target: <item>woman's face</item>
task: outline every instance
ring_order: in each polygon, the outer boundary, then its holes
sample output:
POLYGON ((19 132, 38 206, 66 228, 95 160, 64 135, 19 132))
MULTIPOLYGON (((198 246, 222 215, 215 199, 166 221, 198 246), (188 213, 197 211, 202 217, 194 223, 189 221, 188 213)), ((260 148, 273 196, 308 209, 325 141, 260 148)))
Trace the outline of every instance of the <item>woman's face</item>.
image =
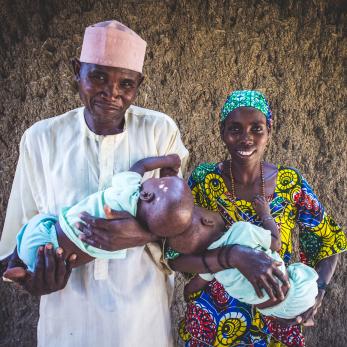
POLYGON ((266 118, 263 113, 256 109, 248 107, 240 107, 231 112, 225 121, 224 128, 222 126, 222 141, 225 143, 233 161, 247 163, 255 161, 261 161, 267 144, 269 139, 270 131, 267 127, 266 118))

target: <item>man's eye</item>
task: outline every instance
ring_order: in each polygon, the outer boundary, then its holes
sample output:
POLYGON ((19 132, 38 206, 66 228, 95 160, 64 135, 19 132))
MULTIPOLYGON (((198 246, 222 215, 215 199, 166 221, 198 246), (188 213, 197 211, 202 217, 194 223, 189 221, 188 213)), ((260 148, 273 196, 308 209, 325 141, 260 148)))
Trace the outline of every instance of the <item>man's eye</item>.
POLYGON ((133 88, 134 84, 134 82, 125 80, 126 81, 122 81, 121 83, 121 86, 128 89, 129 88, 133 88))
POLYGON ((107 79, 106 78, 104 75, 97 74, 93 74, 95 75, 91 75, 91 78, 96 81, 103 82, 107 79))

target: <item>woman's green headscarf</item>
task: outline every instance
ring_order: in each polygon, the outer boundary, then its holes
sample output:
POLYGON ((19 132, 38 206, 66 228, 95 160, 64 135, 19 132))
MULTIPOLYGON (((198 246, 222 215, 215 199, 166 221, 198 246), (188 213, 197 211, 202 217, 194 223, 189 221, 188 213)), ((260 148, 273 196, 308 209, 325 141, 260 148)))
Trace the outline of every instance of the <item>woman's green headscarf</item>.
POLYGON ((220 115, 220 121, 223 122, 228 116, 232 111, 240 107, 251 107, 256 109, 262 112, 266 118, 267 126, 271 128, 272 114, 269 105, 265 97, 261 92, 253 90, 243 90, 239 91, 235 91, 230 94, 227 99, 222 108, 220 115))

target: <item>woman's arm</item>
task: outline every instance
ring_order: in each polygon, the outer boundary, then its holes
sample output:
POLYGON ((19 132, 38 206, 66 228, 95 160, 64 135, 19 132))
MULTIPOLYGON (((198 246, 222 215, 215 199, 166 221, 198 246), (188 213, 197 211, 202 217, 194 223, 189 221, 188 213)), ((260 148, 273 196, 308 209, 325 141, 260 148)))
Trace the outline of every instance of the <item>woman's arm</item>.
POLYGON ((262 290, 263 288, 272 299, 281 301, 285 298, 281 286, 276 278, 282 282, 284 287, 289 288, 289 283, 288 279, 278 268, 282 263, 274 261, 263 252, 257 251, 250 248, 237 245, 206 251, 203 256, 183 255, 169 262, 170 266, 176 271, 195 273, 203 273, 210 272, 215 273, 227 268, 236 268, 250 281, 259 297, 263 297, 262 290))
POLYGON ((315 305, 296 319, 306 326, 313 326, 315 315, 322 302, 325 292, 324 288, 330 281, 334 273, 338 259, 338 253, 344 252, 347 247, 346 236, 342 230, 331 217, 326 214, 322 205, 305 179, 298 173, 296 173, 301 189, 295 201, 298 212, 299 236, 301 256, 305 263, 315 268, 319 277, 317 282, 319 289, 315 305), (319 247, 311 247, 312 243, 319 247))
POLYGON ((317 281, 319 289, 324 289, 325 292, 325 287, 329 284, 333 275, 335 271, 338 260, 339 255, 335 253, 335 255, 322 259, 316 266, 316 270, 319 276, 318 281, 317 281))

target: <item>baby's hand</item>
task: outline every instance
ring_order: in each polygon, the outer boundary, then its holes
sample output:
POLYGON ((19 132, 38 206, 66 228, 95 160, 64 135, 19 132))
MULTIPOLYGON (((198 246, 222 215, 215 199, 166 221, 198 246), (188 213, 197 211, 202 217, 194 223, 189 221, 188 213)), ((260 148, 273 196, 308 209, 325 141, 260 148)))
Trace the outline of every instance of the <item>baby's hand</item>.
POLYGON ((181 163, 180 157, 176 154, 171 154, 163 157, 163 166, 160 170, 160 177, 177 176, 181 163))
POLYGON ((262 219, 267 216, 271 216, 269 204, 264 196, 256 195, 253 200, 252 203, 252 205, 256 212, 258 216, 262 219))
POLYGON ((169 155, 153 157, 148 157, 140 160, 130 167, 129 171, 136 172, 143 176, 145 172, 148 172, 153 170, 160 169, 161 174, 160 175, 161 177, 168 176, 174 176, 178 174, 181 163, 180 157, 176 154, 171 154, 169 155))

